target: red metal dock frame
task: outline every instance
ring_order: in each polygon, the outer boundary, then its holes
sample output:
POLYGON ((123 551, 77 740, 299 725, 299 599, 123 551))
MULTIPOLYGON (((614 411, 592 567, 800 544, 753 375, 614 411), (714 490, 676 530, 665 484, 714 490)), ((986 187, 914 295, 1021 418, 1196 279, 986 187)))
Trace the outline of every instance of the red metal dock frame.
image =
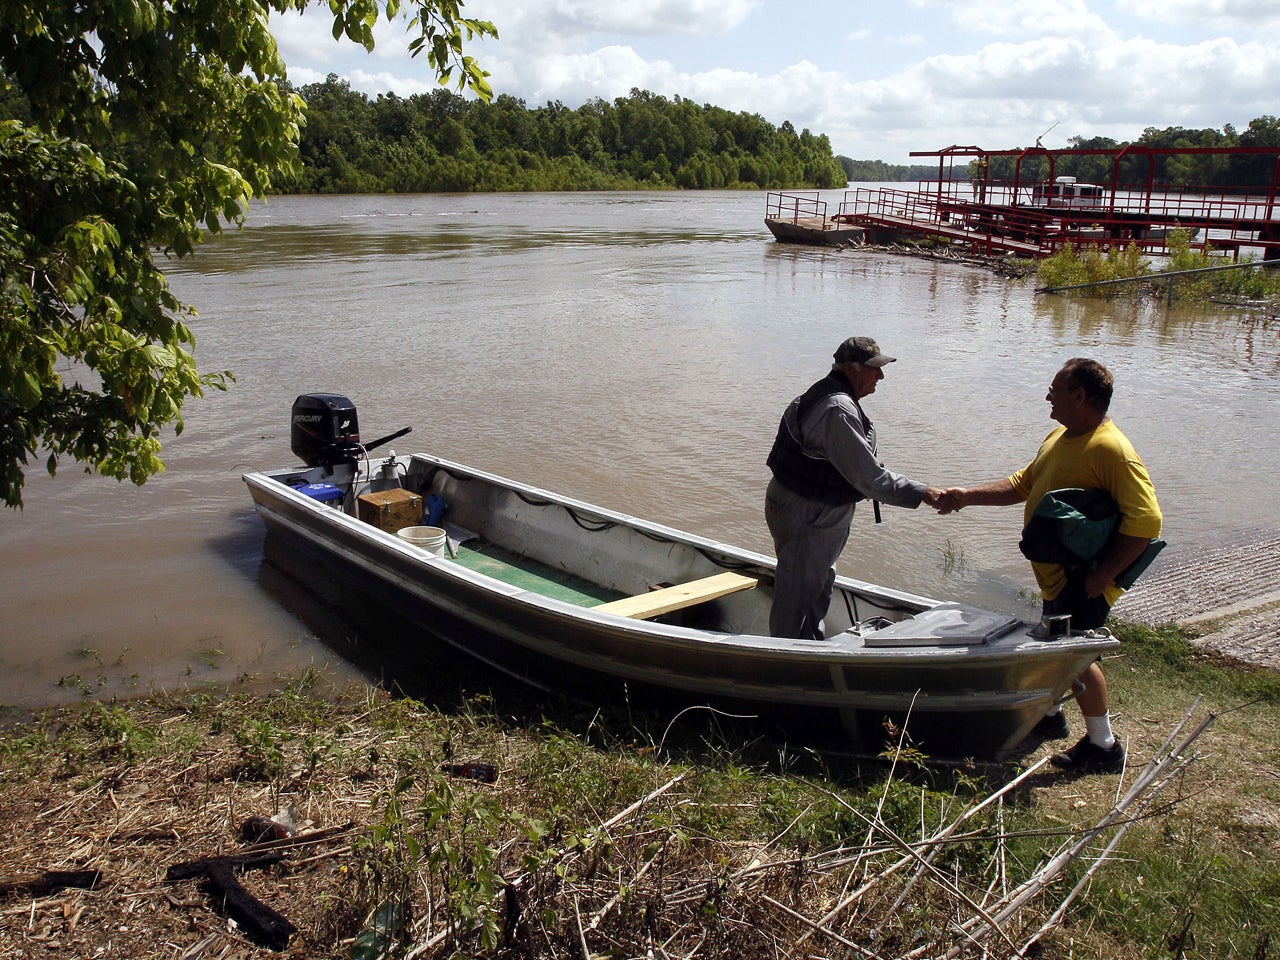
POLYGON ((968 245, 983 254, 1008 254, 1035 258, 1048 257, 1065 246, 1106 248, 1136 243, 1145 252, 1163 254, 1170 230, 1187 230, 1196 248, 1237 258, 1242 250, 1256 250, 1261 260, 1280 258, 1280 221, 1277 217, 1277 191, 1280 184, 1280 147, 1207 147, 1169 148, 1129 145, 1124 147, 1051 149, 1040 147, 991 151, 974 146, 951 146, 938 151, 912 152, 911 157, 938 157, 939 179, 919 182, 912 190, 888 188, 849 190, 832 219, 864 228, 872 240, 894 237, 929 238, 968 245), (1156 181, 1157 158, 1197 155, 1271 157, 1270 183, 1265 187, 1242 188, 1168 185, 1156 181), (1067 205, 1051 200, 1056 170, 1062 157, 1110 157, 1111 178, 1094 200, 1067 205), (998 157, 1014 158, 1012 181, 991 179, 991 159, 998 157), (1121 164, 1132 160, 1145 161, 1146 176, 1139 182, 1121 177, 1121 164), (1024 163, 1032 159, 1047 161, 1048 177, 1023 180, 1024 163), (964 161, 965 168, 957 178, 955 161, 964 161))

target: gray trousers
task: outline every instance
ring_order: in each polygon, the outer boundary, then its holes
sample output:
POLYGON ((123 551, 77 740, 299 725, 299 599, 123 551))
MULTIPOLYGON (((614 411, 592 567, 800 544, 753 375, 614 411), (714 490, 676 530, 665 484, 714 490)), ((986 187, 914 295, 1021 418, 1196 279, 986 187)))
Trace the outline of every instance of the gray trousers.
POLYGON ((832 506, 798 496, 772 478, 766 493, 766 522, 773 539, 777 561, 776 581, 770 619, 770 632, 772 636, 819 640, 825 639, 824 619, 830 602, 835 576, 835 565, 846 545, 854 512, 854 505, 832 506))

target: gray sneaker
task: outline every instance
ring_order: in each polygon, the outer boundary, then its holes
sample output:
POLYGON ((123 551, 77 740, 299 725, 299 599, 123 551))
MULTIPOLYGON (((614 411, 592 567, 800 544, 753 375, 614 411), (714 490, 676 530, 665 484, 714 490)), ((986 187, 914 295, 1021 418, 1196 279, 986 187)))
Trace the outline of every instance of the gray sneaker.
POLYGON ((1123 769, 1125 758, 1125 751, 1117 739, 1111 748, 1106 749, 1096 746, 1087 735, 1066 751, 1052 755, 1050 762, 1062 770, 1084 773, 1100 772, 1117 773, 1123 769))

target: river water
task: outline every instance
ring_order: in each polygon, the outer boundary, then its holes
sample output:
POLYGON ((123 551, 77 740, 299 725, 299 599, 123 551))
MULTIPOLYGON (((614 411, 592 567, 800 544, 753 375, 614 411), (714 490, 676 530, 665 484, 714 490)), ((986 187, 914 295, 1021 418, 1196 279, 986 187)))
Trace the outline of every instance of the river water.
MULTIPOLYGON (((1118 381, 1112 414, 1147 461, 1166 515, 1166 564, 1189 552, 1280 528, 1280 500, 1273 488, 1280 454, 1280 322, 1232 306, 1182 307, 1036 295, 1033 281, 1009 281, 974 267, 872 251, 818 249, 774 243, 763 225, 764 194, 715 192, 281 198, 255 206, 245 229, 215 237, 168 273, 176 294, 200 310, 193 323, 201 368, 235 372, 235 386, 188 404, 184 433, 165 444, 166 473, 138 488, 91 476, 67 462, 52 480, 37 466, 28 473, 25 511, 0 516, 0 704, 21 707, 239 680, 268 684, 315 664, 340 678, 355 671, 332 651, 364 630, 360 617, 340 616, 262 559, 263 530, 239 476, 247 470, 290 465, 289 408, 299 393, 334 392, 354 400, 366 441, 411 426, 391 448, 432 453, 727 542, 771 553, 762 513, 766 455, 783 405, 827 369, 834 346, 850 334, 872 334, 897 361, 866 404, 889 467, 935 485, 990 480, 1023 466, 1051 427, 1044 392, 1063 359, 1085 354, 1107 363, 1118 381)), ((1028 614, 1029 573, 1017 550, 1018 510, 974 508, 952 517, 885 507, 883 524, 859 510, 842 572, 917 593, 1028 614)))

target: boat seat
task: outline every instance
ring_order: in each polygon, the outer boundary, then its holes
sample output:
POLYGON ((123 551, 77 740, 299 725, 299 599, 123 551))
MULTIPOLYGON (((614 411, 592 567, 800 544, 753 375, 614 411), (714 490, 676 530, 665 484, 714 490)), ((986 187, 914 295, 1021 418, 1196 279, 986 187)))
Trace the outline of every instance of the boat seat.
POLYGON ((759 579, 732 572, 725 572, 697 580, 653 590, 646 593, 608 602, 595 606, 592 610, 638 619, 648 619, 736 592, 753 588, 758 584, 759 579))

